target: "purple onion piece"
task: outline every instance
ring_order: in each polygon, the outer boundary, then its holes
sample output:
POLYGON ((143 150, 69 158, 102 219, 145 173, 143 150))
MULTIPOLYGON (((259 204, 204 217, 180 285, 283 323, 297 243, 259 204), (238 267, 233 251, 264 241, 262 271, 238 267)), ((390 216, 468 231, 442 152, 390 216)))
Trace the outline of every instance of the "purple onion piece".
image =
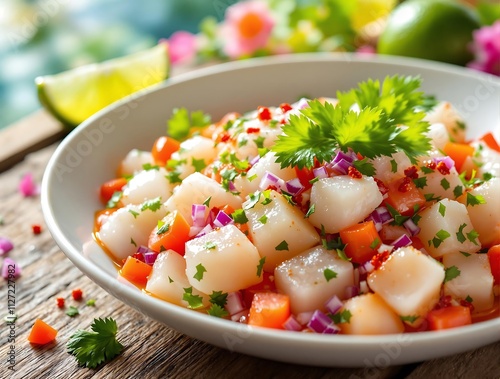
POLYGON ((259 187, 261 190, 265 190, 270 187, 274 187, 278 189, 283 188, 284 188, 285 184, 284 180, 280 178, 276 175, 268 171, 267 170, 265 174, 263 177, 260 182, 259 187))
POLYGON ((143 255, 151 252, 155 252, 147 247, 148 246, 141 245, 137 248, 137 253, 139 253, 143 255))
POLYGON ((296 315, 296 318, 298 322, 302 325, 307 325, 311 319, 313 314, 312 310, 308 312, 302 312, 296 315))
POLYGON ((347 299, 353 298, 359 294, 359 287, 357 286, 347 286, 345 289, 345 295, 347 299))
POLYGON ((451 157, 447 156, 443 157, 434 157, 433 160, 436 164, 443 162, 449 170, 455 166, 455 162, 454 161, 451 157))
POLYGON ((328 316, 326 314, 319 310, 315 310, 310 320, 307 325, 310 329, 318 333, 322 333, 327 329, 329 325, 333 324, 333 320, 328 316))
POLYGON ((292 195, 293 196, 297 195, 301 192, 303 191, 304 187, 298 178, 293 178, 285 183, 286 189, 286 191, 292 195))
POLYGON ((148 252, 143 254, 144 255, 144 259, 145 263, 149 265, 153 265, 157 259, 158 253, 154 252, 148 252))
POLYGON ((414 221, 410 218, 403 223, 403 225, 409 233, 413 236, 417 235, 420 231, 420 227, 417 226, 414 221))
POLYGON ((335 295, 331 297, 325 304, 326 309, 331 313, 334 314, 340 309, 342 308, 343 304, 343 302, 335 295))
POLYGON ((236 292, 231 292, 227 295, 225 308, 230 315, 232 316, 241 312, 246 309, 243 298, 240 292, 238 291, 234 291, 236 292))
POLYGON ((320 166, 322 167, 314 168, 313 170, 313 174, 315 178, 325 178, 329 177, 329 175, 325 166, 320 166))
POLYGON ((346 175, 348 172, 349 167, 353 166, 352 165, 352 163, 346 160, 342 159, 340 159, 337 163, 333 164, 332 168, 337 171, 344 175, 346 175))
POLYGON ((399 248, 411 245, 412 243, 412 242, 409 236, 405 234, 404 234, 397 239, 398 240, 393 241, 391 245, 395 247, 395 248, 399 248))
POLYGON ((339 326, 333 323, 332 323, 328 325, 327 325, 322 333, 325 334, 336 334, 340 333, 341 330, 339 326))
POLYGON ((193 222, 193 226, 204 226, 205 224, 205 213, 207 209, 206 205, 200 204, 193 204, 191 208, 191 215, 193 222))
POLYGON ((13 244, 9 239, 2 237, 0 237, 0 256, 1 256, 6 254, 14 248, 13 244))
POLYGON ((222 227, 226 225, 234 223, 233 219, 223 211, 219 211, 216 217, 213 222, 214 227, 222 227))
POLYGON ((371 273, 374 269, 374 267, 370 260, 369 260, 365 262, 358 267, 359 272, 361 275, 371 273))
POLYGON ((388 210, 385 206, 381 206, 381 207, 376 208, 372 214, 373 215, 377 214, 378 219, 382 224, 386 224, 392 222, 394 219, 390 212, 388 210))
POLYGON ((343 160, 349 163, 352 163, 353 161, 354 160, 352 155, 348 153, 344 153, 343 151, 338 151, 333 160, 332 161, 333 165, 334 164, 338 163, 343 160))
POLYGON ((294 331, 300 331, 302 330, 302 326, 293 315, 290 315, 287 320, 283 323, 283 327, 287 330, 294 331))

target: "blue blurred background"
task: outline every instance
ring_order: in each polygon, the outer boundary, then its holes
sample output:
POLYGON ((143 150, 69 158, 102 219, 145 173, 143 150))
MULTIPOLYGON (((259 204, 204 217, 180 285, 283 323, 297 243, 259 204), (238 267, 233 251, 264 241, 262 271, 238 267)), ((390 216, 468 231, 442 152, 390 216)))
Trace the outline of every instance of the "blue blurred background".
POLYGON ((56 73, 81 65, 125 55, 155 45, 160 38, 167 38, 176 30, 186 30, 197 33, 200 21, 207 16, 212 16, 219 20, 223 18, 225 8, 237 0, 2 0, 0 16, 0 129, 12 123, 40 107, 36 94, 34 80, 36 76, 56 73))

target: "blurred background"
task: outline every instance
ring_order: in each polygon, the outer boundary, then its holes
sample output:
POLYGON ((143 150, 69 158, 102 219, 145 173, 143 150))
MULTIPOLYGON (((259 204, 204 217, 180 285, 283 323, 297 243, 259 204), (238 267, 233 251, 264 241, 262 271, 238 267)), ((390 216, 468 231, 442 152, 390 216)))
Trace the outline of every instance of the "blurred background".
POLYGON ((0 15, 0 129, 12 123, 40 107, 37 97, 34 82, 35 76, 57 73, 80 65, 121 56, 153 46, 161 38, 167 38, 175 31, 181 29, 193 32, 197 32, 200 21, 209 14, 219 20, 223 18, 225 8, 238 0, 53 0, 2 0, 0 15))

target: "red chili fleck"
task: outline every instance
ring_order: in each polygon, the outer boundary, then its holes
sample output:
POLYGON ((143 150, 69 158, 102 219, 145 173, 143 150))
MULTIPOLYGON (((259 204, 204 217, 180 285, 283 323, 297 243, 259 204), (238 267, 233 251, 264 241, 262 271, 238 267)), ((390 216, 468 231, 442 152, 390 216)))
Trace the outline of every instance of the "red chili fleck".
POLYGON ((72 296, 75 301, 77 301, 81 300, 83 296, 83 292, 80 289, 76 289, 72 291, 72 296))
POLYGON ((355 167, 351 166, 349 168, 348 166, 348 171, 347 173, 351 178, 356 179, 361 179, 362 177, 362 175, 355 167))
POLYGON ((459 300, 461 301, 459 302, 461 306, 468 307, 472 313, 474 310, 474 305, 472 303, 462 299, 463 300, 459 300))
POLYGON ((446 165, 443 161, 442 161, 438 163, 436 167, 439 172, 443 175, 448 175, 450 172, 449 168, 446 165))
POLYGON ((434 161, 430 161, 430 162, 426 164, 426 167, 430 169, 435 170, 436 168, 436 163, 434 161))
POLYGON ((61 297, 57 297, 59 298, 56 298, 57 306, 59 308, 64 308, 65 304, 65 299, 61 297))
POLYGON ((401 182, 401 183, 398 188, 398 191, 403 193, 407 192, 411 189, 410 185, 412 182, 412 180, 408 177, 404 177, 401 182))
POLYGON ((441 296, 441 297, 435 309, 445 308, 451 306, 451 301, 452 299, 450 295, 444 295, 446 296, 441 296))
POLYGON ((137 252, 133 254, 132 257, 143 262, 144 262, 144 258, 143 254, 142 254, 138 252, 137 252))
POLYGON ((33 227, 32 228, 33 234, 37 235, 41 233, 42 229, 40 225, 36 224, 35 224, 31 226, 33 227))
POLYGON ((384 195, 387 193, 388 193, 389 189, 388 188, 380 179, 374 178, 375 181, 381 194, 384 195))
POLYGON ((404 172, 405 176, 412 179, 416 179, 418 178, 418 174, 417 169, 415 166, 411 166, 404 170, 404 172))
POLYGON ((231 137, 229 133, 225 132, 219 135, 219 142, 225 142, 229 141, 231 137))
POLYGON ((289 121, 288 120, 284 118, 283 117, 280 121, 280 124, 284 125, 285 124, 289 121))
POLYGON ((377 254, 372 257, 371 262, 375 270, 379 268, 389 257, 389 255, 390 255, 388 251, 384 251, 382 252, 377 254))
POLYGON ((245 131, 249 134, 255 133, 259 133, 260 132, 260 128, 250 127, 245 131))
POLYGON ((258 111, 258 119, 262 121, 267 121, 271 120, 272 117, 269 108, 261 106, 260 105, 257 109, 258 111))
POLYGON ((293 109, 290 104, 286 103, 282 103, 281 105, 280 103, 280 109, 281 109, 283 113, 285 113, 293 109))

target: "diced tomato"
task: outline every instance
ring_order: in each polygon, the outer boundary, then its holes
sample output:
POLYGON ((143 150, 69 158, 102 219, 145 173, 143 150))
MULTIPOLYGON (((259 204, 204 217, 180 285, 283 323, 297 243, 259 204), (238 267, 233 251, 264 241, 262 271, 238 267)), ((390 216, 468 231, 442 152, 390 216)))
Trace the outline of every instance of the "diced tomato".
POLYGON ((131 256, 128 256, 123 266, 120 271, 121 275, 128 280, 133 283, 140 285, 145 285, 153 267, 131 256))
POLYGON ((420 209, 427 201, 421 192, 412 181, 405 177, 388 183, 387 188, 388 188, 387 197, 384 202, 389 205, 402 215, 407 216, 412 216, 416 208, 420 209))
POLYGON ((340 237, 343 243, 346 244, 345 251, 346 255, 355 263, 363 263, 369 260, 377 253, 377 249, 381 243, 381 239, 376 229, 374 222, 370 220, 362 223, 353 225, 340 231, 340 237))
POLYGON ((499 152, 500 152, 500 146, 498 142, 496 140, 492 132, 488 132, 480 138, 488 147, 499 152))
POLYGON ((58 332, 58 331, 50 326, 40 319, 36 319, 28 337, 28 341, 33 344, 44 345, 54 341, 58 332))
POLYGON ((171 249, 182 255, 185 253, 185 244, 190 238, 189 234, 190 230, 190 225, 178 211, 173 211, 163 218, 161 223, 154 228, 149 236, 148 247, 152 250, 159 252, 171 249))
POLYGON ((180 147, 180 142, 173 138, 168 136, 160 136, 154 143, 151 152, 155 163, 159 165, 164 166, 174 152, 178 151, 180 147))
POLYGON ((420 238, 413 236, 414 237, 410 237, 410 238, 412 242, 412 246, 417 249, 425 249, 425 245, 421 242, 420 238))
POLYGON ((247 288, 243 291, 243 297, 246 304, 249 305, 252 303, 253 298, 256 293, 265 292, 276 292, 276 287, 273 274, 268 273, 263 271, 262 275, 263 279, 260 283, 254 285, 247 288))
POLYGON ((110 180, 102 184, 100 188, 100 195, 101 201, 105 204, 109 201, 115 192, 122 191, 122 189, 127 183, 127 179, 122 177, 110 180))
POLYGON ((290 315, 290 301, 287 295, 271 292, 259 292, 254 295, 249 313, 248 325, 280 329, 284 329, 283 325, 290 315))
POLYGON ((430 311, 427 316, 427 320, 429 324, 429 330, 440 330, 452 328, 471 324, 472 320, 470 310, 470 308, 466 306, 450 306, 448 307, 442 308, 430 311))
POLYGON ((474 148, 468 144, 451 142, 447 142, 443 148, 443 152, 447 155, 451 157, 455 163, 455 166, 458 172, 462 172, 462 167, 468 157, 472 157, 474 153, 474 148))
POLYGON ((493 275, 495 284, 500 284, 500 243, 499 245, 495 245, 490 248, 489 247, 488 253, 487 253, 491 269, 492 275, 493 275))
POLYGON ((297 177, 302 185, 305 189, 306 190, 312 187, 312 185, 310 181, 314 179, 315 177, 312 168, 308 168, 304 167, 305 168, 300 169, 296 166, 294 166, 296 173, 297 177))

